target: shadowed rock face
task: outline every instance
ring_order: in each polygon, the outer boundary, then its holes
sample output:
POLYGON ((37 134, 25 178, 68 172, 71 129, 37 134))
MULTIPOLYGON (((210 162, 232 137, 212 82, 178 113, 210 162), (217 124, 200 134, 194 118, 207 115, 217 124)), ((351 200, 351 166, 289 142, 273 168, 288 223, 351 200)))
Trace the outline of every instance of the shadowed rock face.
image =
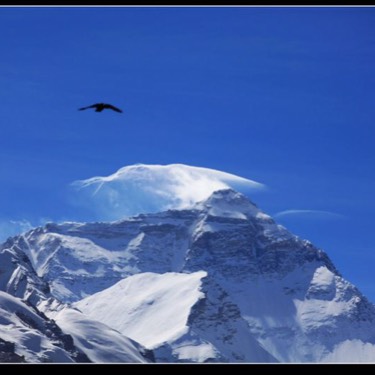
POLYGON ((15 344, 4 340, 0 338, 0 363, 24 363, 26 362, 24 358, 15 353, 15 344))
POLYGON ((32 304, 36 304, 41 300, 47 299, 51 297, 50 293, 49 284, 37 275, 29 258, 22 249, 27 246, 22 237, 17 239, 17 244, 14 244, 14 240, 9 240, 2 245, 0 249, 0 289, 16 297, 22 298, 32 304))

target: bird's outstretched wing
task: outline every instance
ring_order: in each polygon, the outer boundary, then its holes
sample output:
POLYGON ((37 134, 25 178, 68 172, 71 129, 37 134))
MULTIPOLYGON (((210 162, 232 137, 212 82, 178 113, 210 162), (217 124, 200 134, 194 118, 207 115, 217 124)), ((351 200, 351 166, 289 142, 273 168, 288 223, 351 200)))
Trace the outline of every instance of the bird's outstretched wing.
POLYGON ((80 110, 85 110, 91 108, 96 108, 97 106, 97 104, 95 104, 88 106, 77 109, 79 110, 82 111, 80 110))
POLYGON ((120 109, 110 104, 106 104, 105 103, 104 108, 108 108, 120 113, 124 112, 120 109))

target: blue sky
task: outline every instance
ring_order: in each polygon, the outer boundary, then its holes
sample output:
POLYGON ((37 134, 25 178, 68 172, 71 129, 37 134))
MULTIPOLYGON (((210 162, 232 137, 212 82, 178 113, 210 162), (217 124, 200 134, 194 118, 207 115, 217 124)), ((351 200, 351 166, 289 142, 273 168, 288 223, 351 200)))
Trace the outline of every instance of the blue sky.
POLYGON ((372 269, 375 265, 374 213, 375 115, 375 8, 370 7, 92 7, 42 8, 0 7, 0 30, 2 37, 2 52, 0 62, 1 135, 0 140, 0 230, 3 238, 18 226, 24 228, 30 221, 34 226, 47 220, 83 219, 83 215, 69 201, 68 185, 73 181, 99 175, 109 175, 121 167, 137 163, 154 164, 180 163, 222 170, 263 183, 269 188, 250 197, 267 213, 276 216, 278 222, 326 251, 344 276, 375 302, 375 282, 372 269), (125 113, 82 111, 76 109, 100 101, 109 102, 123 109, 125 113))

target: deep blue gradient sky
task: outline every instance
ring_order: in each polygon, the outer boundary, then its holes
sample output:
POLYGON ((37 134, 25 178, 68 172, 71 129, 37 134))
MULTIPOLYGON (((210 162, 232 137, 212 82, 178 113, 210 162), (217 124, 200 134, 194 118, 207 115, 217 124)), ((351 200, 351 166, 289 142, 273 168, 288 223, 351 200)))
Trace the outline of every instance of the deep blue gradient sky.
POLYGON ((345 277, 375 302, 374 266, 375 166, 375 7, 122 7, 108 8, 98 7, 47 8, 0 7, 1 54, 0 65, 1 134, 0 141, 0 230, 11 231, 6 223, 26 220, 35 225, 46 220, 84 219, 68 201, 67 188, 72 181, 99 175, 109 175, 121 167, 135 163, 156 164, 182 163, 221 170, 255 180, 268 186, 268 190, 250 197, 257 205, 293 232, 325 250, 345 277), (107 101, 123 109, 125 113, 76 111, 80 107, 99 101, 107 101), (289 209, 298 211, 281 214, 289 209))

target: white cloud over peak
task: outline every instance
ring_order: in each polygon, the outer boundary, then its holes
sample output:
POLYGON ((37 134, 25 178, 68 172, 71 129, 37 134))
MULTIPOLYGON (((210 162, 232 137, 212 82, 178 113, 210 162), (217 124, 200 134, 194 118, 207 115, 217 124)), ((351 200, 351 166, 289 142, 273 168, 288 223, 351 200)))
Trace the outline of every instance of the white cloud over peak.
POLYGON ((153 165, 137 164, 121 168, 111 176, 89 178, 85 180, 76 181, 72 184, 73 192, 72 202, 78 206, 82 206, 95 214, 95 218, 101 220, 114 220, 142 213, 157 212, 169 209, 181 209, 190 207, 196 203, 208 198, 214 191, 227 188, 232 188, 241 192, 247 192, 264 189, 264 185, 254 181, 221 171, 211 169, 180 164, 162 165, 153 165))

